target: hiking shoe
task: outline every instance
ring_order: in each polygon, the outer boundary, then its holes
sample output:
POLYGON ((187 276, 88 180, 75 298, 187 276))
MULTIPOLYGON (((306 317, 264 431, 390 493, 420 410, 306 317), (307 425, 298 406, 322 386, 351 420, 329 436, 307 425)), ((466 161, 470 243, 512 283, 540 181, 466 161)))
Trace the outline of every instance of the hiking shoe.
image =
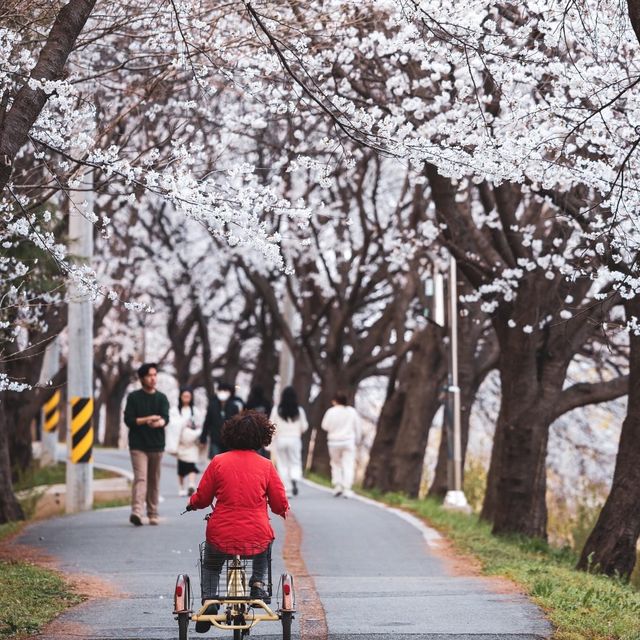
POLYGON ((142 519, 139 515, 132 513, 129 519, 130 523, 137 527, 143 525, 142 519))

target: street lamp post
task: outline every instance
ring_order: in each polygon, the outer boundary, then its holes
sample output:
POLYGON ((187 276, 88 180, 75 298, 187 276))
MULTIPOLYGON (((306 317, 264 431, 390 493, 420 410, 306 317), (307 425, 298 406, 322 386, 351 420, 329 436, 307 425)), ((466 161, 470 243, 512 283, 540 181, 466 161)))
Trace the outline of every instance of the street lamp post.
POLYGON ((448 293, 449 299, 449 349, 450 355, 449 382, 448 390, 451 410, 450 414, 453 422, 453 452, 453 475, 453 490, 450 486, 444 501, 444 508, 466 511, 470 511, 462 486, 462 456, 461 433, 461 413, 460 392, 458 370, 458 349, 457 266, 456 260, 452 256, 450 260, 448 293))

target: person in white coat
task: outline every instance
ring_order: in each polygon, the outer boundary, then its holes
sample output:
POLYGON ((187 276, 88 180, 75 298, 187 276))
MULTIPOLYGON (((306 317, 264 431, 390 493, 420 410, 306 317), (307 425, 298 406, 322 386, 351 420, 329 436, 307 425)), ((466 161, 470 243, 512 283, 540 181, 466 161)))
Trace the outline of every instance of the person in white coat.
POLYGON ((295 389, 290 386, 284 389, 282 393, 280 403, 271 411, 270 420, 276 427, 273 442, 276 466, 287 492, 291 491, 294 496, 298 494, 298 482, 302 477, 302 435, 308 428, 308 422, 304 409, 299 405, 295 389))
POLYGON ((332 484, 335 496, 343 495, 347 497, 353 495, 352 488, 355 475, 356 453, 356 446, 360 439, 361 433, 360 419, 354 407, 348 406, 348 401, 345 394, 337 392, 332 401, 332 407, 328 409, 323 418, 321 428, 327 432, 327 440, 329 452, 332 484))
POLYGON ((191 495, 195 492, 197 475, 199 471, 196 466, 200 457, 200 439, 203 421, 201 413, 195 408, 193 392, 190 387, 181 387, 179 394, 179 406, 171 410, 170 419, 170 424, 176 444, 177 468, 179 491, 179 496, 191 495), (185 481, 188 481, 188 490, 185 486, 185 481))

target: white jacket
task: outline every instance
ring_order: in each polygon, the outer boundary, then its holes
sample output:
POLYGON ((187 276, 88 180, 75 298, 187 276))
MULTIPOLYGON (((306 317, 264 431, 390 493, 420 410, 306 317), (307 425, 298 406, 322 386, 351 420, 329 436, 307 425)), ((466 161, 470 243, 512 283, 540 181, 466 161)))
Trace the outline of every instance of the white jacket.
POLYGON ((327 432, 328 445, 341 445, 345 446, 354 445, 360 440, 361 430, 359 415, 354 407, 341 405, 335 405, 327 410, 324 416, 320 427, 327 432))
POLYGON ((276 426, 276 430, 274 434, 274 441, 285 439, 300 438, 304 432, 306 432, 309 426, 305 412, 303 408, 299 406, 299 414, 296 420, 286 420, 279 415, 277 406, 274 406, 271 412, 270 421, 276 426))
POLYGON ((185 462, 197 463, 200 457, 199 444, 199 440, 202 430, 203 419, 202 414, 198 409, 194 409, 193 415, 190 408, 184 408, 180 409, 172 409, 170 416, 170 424, 174 432, 177 442, 177 458, 185 462))

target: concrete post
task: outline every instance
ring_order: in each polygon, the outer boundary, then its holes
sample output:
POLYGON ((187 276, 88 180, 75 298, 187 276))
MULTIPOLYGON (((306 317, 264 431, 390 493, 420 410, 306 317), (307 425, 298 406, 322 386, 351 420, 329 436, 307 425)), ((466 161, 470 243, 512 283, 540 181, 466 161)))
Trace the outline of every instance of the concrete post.
MULTIPOLYGON (((86 292, 82 292, 71 279, 69 286, 68 333, 69 346, 67 395, 69 404, 68 411, 66 494, 66 513, 73 513, 91 509, 93 505, 93 461, 92 452, 94 435, 93 422, 93 304, 86 292)), ((83 192, 75 192, 72 199, 69 221, 69 252, 80 263, 90 264, 93 254, 93 224, 87 216, 90 215, 93 195, 91 189, 83 192)), ((92 177, 82 183, 92 185, 92 177)))

